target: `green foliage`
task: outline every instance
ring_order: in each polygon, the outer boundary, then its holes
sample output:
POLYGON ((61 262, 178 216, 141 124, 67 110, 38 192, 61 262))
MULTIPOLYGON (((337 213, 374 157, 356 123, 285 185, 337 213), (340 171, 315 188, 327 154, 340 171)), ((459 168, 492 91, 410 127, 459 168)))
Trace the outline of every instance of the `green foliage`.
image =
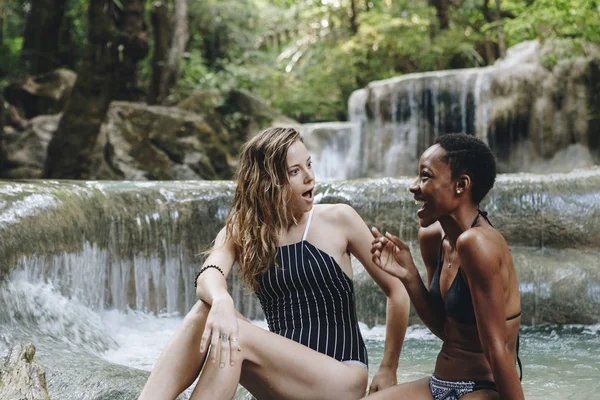
POLYGON ((28 7, 23 1, 13 0, 0 1, 0 17, 3 41, 0 44, 0 80, 9 80, 18 76, 22 72, 19 67, 20 50, 23 40, 22 35, 24 28, 24 19, 27 15, 28 7))
POLYGON ((4 79, 9 80, 18 77, 21 72, 20 67, 20 51, 23 39, 20 37, 5 39, 0 46, 0 81, 4 76, 4 79))
POLYGON ((238 57, 253 46, 256 35, 259 17, 256 8, 251 0, 205 0, 201 1, 189 1, 189 9, 190 49, 201 49, 203 58, 207 64, 218 68, 224 61, 228 61, 238 57))
MULTIPOLYGON (((464 0, 449 2, 450 29, 440 31, 436 11, 427 0, 385 0, 355 1, 357 32, 352 31, 351 0, 190 0, 188 24, 190 39, 186 55, 181 66, 176 88, 167 101, 173 103, 180 101, 197 89, 218 88, 226 90, 234 88, 246 89, 261 97, 285 114, 302 122, 346 119, 347 101, 351 93, 373 81, 414 72, 483 66, 497 57, 498 23, 495 19, 495 0, 464 0)), ((597 0, 501 0, 501 22, 509 46, 530 39, 569 39, 558 42, 554 52, 546 54, 546 63, 549 68, 562 58, 580 54, 587 49, 586 43, 600 43, 599 4, 597 0)), ((1 41, 0 46, 0 79, 12 79, 22 74, 19 63, 23 31, 31 0, 0 0, 1 41)), ((75 67, 83 55, 87 37, 87 0, 68 0, 64 26, 70 40, 66 43, 67 64, 75 67)), ((140 86, 147 89, 152 72, 151 53, 140 64, 140 86)), ((146 10, 150 11, 152 0, 146 0, 146 10)))
POLYGON ((553 40, 552 50, 543 56, 543 63, 546 68, 551 69, 560 59, 569 58, 586 54, 589 43, 600 43, 600 5, 594 0, 537 0, 519 12, 516 18, 503 22, 509 46, 525 40, 537 39, 543 41, 549 39, 553 40))
POLYGON ((505 21, 505 30, 510 40, 508 44, 515 44, 524 40, 556 38, 567 38, 576 39, 582 42, 600 43, 600 6, 596 0, 536 0, 515 18, 511 20, 505 21))
MULTIPOLYGON (((2 42, 0 42, 0 77, 7 81, 17 78, 25 73, 23 66, 20 62, 23 39, 28 13, 31 8, 31 1, 23 0, 0 0, 0 25, 2 42)), ((66 67, 75 69, 77 64, 83 53, 87 37, 87 8, 88 0, 67 0, 65 12, 61 29, 62 30, 60 47, 61 59, 66 67)))

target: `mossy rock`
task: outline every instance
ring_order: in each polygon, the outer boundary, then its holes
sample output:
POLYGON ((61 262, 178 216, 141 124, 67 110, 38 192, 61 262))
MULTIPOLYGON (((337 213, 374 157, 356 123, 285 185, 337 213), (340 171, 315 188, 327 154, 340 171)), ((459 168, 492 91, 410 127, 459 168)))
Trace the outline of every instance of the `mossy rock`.
POLYGON ((262 129, 277 125, 297 125, 297 122, 283 115, 271 107, 264 101, 245 90, 237 89, 226 91, 216 89, 196 91, 188 98, 179 103, 177 107, 201 115, 219 136, 221 142, 227 149, 232 159, 237 159, 242 144, 250 137, 262 129))

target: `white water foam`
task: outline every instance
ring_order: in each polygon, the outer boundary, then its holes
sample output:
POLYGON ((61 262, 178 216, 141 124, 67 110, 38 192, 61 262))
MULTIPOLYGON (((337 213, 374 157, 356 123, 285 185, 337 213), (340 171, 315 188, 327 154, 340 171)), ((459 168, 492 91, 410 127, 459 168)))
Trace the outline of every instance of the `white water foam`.
POLYGON ((19 279, 11 281, 5 283, 0 291, 0 319, 4 328, 18 329, 23 331, 34 340, 37 333, 44 338, 65 343, 94 352, 102 352, 112 348, 117 348, 117 342, 103 323, 98 313, 89 308, 76 298, 66 298, 50 283, 32 283, 19 279))

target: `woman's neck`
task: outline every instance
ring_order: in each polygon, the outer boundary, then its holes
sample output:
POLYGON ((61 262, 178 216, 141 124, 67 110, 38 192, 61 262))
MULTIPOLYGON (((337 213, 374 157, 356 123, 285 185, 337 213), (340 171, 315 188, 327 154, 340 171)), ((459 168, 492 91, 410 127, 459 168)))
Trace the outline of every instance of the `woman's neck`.
POLYGON ((459 236, 468 229, 470 228, 478 213, 478 205, 474 204, 469 204, 458 208, 453 212, 444 218, 440 219, 440 223, 448 240, 454 246, 459 236))
POLYGON ((286 229, 285 227, 287 233, 288 232, 294 229, 298 226, 302 226, 307 222, 310 212, 309 210, 308 212, 296 213, 292 212, 292 214, 290 220, 289 219, 286 229))

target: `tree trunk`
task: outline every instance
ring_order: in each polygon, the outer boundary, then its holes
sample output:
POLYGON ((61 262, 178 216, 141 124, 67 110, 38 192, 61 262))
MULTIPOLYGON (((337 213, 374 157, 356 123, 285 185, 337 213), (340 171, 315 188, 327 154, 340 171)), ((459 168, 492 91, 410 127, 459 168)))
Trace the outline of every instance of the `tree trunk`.
MULTIPOLYGON (((4 34, 4 17, 2 13, 1 12, 2 10, 0 9, 0 48, 3 44, 3 41, 4 37, 3 32, 4 34)), ((1 70, 0 72, 1 74, 1 70)))
POLYGON ((189 39, 189 34, 187 22, 188 13, 187 0, 174 0, 173 23, 173 31, 171 39, 171 43, 167 60, 166 67, 163 69, 160 81, 158 101, 160 104, 165 100, 176 83, 179 72, 179 68, 189 39))
MULTIPOLYGON (((4 100, 1 89, 0 92, 0 139, 3 135, 4 121, 5 108, 4 110, 4 100)), ((2 141, 0 140, 0 147, 2 145, 2 141)))
POLYGON ((506 45, 505 36, 503 30, 502 22, 501 17, 501 9, 500 4, 501 0, 495 0, 495 18, 497 25, 497 29, 498 43, 500 55, 503 59, 506 55, 506 45))
POLYGON ((76 70, 78 61, 80 56, 77 46, 73 39, 73 34, 76 30, 76 26, 79 22, 77 16, 67 13, 63 18, 63 19, 59 36, 59 42, 61 50, 60 55, 61 66, 65 67, 72 70, 76 70))
POLYGON ((170 34, 170 22, 168 8, 165 0, 158 2, 154 2, 151 17, 154 35, 154 50, 152 64, 152 75, 149 92, 148 101, 149 104, 161 104, 165 99, 160 97, 161 81, 162 76, 167 64, 170 34))
MULTIPOLYGON (((487 65, 492 65, 497 58, 496 47, 491 34, 490 30, 485 31, 485 50, 487 65)), ((481 10, 484 18, 486 22, 491 23, 494 21, 494 17, 492 15, 488 6, 488 0, 483 0, 481 4, 481 10)))
POLYGON ((355 35, 358 31, 358 24, 357 20, 358 16, 358 12, 357 7, 356 0, 351 0, 350 21, 352 34, 355 35))
POLYGON ((436 14, 438 18, 439 26, 439 30, 447 30, 449 27, 449 7, 448 0, 430 0, 428 4, 436 9, 436 14))
POLYGON ((145 8, 145 0, 122 0, 121 3, 123 7, 117 10, 117 27, 121 32, 120 39, 118 43, 119 59, 118 67, 116 71, 116 82, 117 86, 116 99, 130 101, 136 101, 142 96, 137 84, 138 63, 148 54, 148 44, 147 25, 144 18, 145 8))
POLYGON ((36 75, 47 72, 60 66, 60 41, 61 25, 63 18, 66 4, 66 0, 39 0, 30 2, 31 8, 27 20, 24 35, 24 39, 21 56, 22 60, 29 65, 29 73, 36 75))
POLYGON ((485 47, 486 59, 487 65, 492 65, 496 59, 497 58, 493 40, 492 39, 491 35, 488 30, 486 33, 485 47))
POLYGON ((8 158, 5 143, 4 130, 5 112, 3 95, 0 89, 0 177, 5 177, 5 170, 7 167, 5 161, 8 158))
POLYGON ((88 8, 88 45, 78 73, 78 78, 72 92, 71 97, 58 126, 48 146, 44 172, 46 178, 88 179, 90 175, 91 153, 93 149, 103 120, 116 90, 116 72, 119 67, 119 53, 120 33, 117 27, 118 12, 115 0, 90 0, 88 8))

